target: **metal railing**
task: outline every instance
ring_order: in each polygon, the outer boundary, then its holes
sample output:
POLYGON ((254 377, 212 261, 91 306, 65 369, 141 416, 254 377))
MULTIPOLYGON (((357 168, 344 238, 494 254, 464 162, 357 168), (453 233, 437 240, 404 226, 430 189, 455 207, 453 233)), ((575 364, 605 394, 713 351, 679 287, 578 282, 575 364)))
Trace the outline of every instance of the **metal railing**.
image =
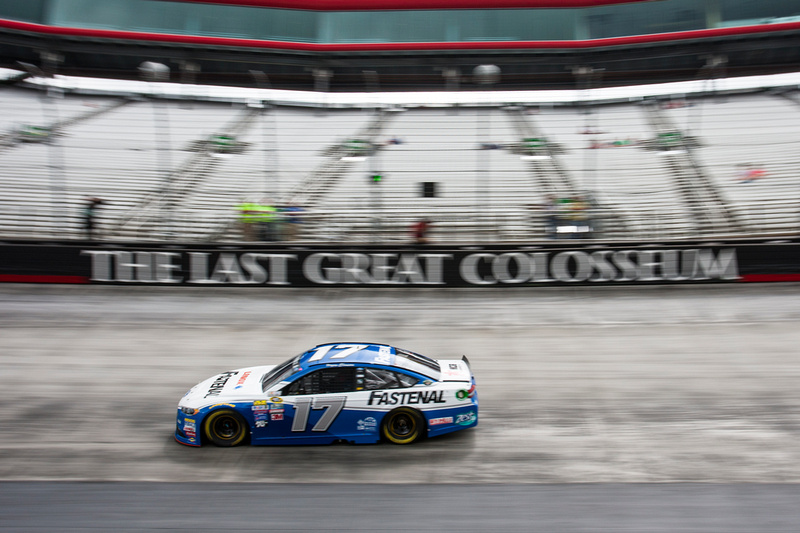
MULTIPOLYGON (((430 241, 439 244, 486 243, 531 243, 551 241, 548 215, 541 206, 499 206, 495 212, 487 213, 477 211, 474 205, 451 206, 434 211, 416 206, 394 207, 377 213, 370 210, 322 209, 305 211, 298 215, 300 222, 289 232, 288 222, 278 216, 275 223, 278 235, 292 235, 292 243, 399 243, 412 241, 411 226, 423 217, 432 220, 430 241)), ((746 223, 744 232, 699 223, 702 208, 684 209, 665 210, 661 208, 630 206, 623 208, 593 208, 584 214, 591 231, 558 232, 559 238, 579 238, 585 240, 616 241, 678 240, 716 238, 744 238, 794 236, 800 234, 800 201, 775 200, 768 202, 746 202, 730 203, 730 210, 746 223), (617 217, 624 217, 627 223, 624 232, 612 222, 617 217)), ((244 242, 243 234, 238 227, 238 213, 231 207, 222 218, 218 213, 204 218, 202 209, 175 212, 171 221, 173 232, 168 236, 158 232, 121 238, 112 231, 117 222, 111 213, 103 213, 102 209, 96 223, 96 239, 105 242, 123 241, 158 242, 209 242, 208 236, 223 223, 231 230, 215 242, 244 242)), ((0 238, 34 240, 84 240, 85 236, 81 203, 71 203, 68 210, 69 215, 55 224, 47 205, 34 208, 3 205, 0 211, 0 238)), ((565 227, 577 225, 575 221, 565 218, 559 222, 565 227)))

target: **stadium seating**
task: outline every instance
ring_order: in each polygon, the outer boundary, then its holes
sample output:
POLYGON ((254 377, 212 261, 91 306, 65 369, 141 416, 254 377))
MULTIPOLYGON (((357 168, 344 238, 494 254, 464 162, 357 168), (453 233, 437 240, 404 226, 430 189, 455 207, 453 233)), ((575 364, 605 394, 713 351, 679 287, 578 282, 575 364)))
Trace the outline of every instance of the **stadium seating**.
POLYGON ((761 93, 699 99, 619 102, 585 108, 563 105, 532 106, 367 108, 329 109, 294 106, 263 107, 259 104, 66 94, 45 98, 37 91, 4 87, 0 107, 0 237, 34 239, 83 239, 82 210, 88 198, 103 198, 99 219, 101 240, 241 242, 236 205, 247 200, 303 208, 304 223, 297 239, 304 242, 410 242, 409 226, 423 217, 433 220, 432 241, 443 243, 492 242, 535 242, 546 240, 545 207, 549 196, 590 198, 591 215, 597 226, 594 239, 635 240, 785 235, 796 232, 800 200, 798 104, 788 95, 761 93), (698 200, 700 180, 737 224, 708 224, 708 196, 698 200), (739 163, 749 163, 763 171, 757 179, 744 183, 739 163), (664 124, 675 130, 673 152, 662 150, 664 124))

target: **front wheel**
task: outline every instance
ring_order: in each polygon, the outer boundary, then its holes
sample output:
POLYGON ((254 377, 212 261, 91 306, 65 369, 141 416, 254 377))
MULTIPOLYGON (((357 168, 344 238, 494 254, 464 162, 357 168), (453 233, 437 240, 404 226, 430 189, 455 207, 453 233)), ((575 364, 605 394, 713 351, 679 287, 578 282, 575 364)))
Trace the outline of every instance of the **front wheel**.
POLYGON ((242 443, 246 438, 248 431, 248 427, 246 422, 243 417, 234 411, 226 410, 217 410, 209 414, 206 418, 203 425, 205 435, 214 445, 222 447, 231 447, 242 443))
POLYGON ((395 444, 410 444, 418 440, 424 436, 425 426, 425 420, 419 412, 413 409, 405 407, 401 407, 390 412, 385 416, 381 429, 381 433, 385 440, 395 444))

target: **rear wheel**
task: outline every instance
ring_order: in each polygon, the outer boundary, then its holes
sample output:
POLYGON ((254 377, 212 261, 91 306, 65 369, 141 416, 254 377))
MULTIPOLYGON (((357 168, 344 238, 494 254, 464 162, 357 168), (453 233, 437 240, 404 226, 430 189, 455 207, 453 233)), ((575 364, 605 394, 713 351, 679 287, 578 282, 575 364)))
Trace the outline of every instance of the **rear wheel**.
POLYGON ((395 444, 410 444, 418 440, 424 436, 425 426, 425 421, 422 415, 416 410, 406 407, 401 407, 388 413, 384 418, 381 429, 381 433, 385 440, 395 444))
POLYGON ((242 416, 233 411, 227 410, 217 410, 209 414, 203 423, 204 433, 207 439, 217 446, 224 447, 231 447, 242 443, 246 438, 248 431, 248 427, 247 423, 242 416))

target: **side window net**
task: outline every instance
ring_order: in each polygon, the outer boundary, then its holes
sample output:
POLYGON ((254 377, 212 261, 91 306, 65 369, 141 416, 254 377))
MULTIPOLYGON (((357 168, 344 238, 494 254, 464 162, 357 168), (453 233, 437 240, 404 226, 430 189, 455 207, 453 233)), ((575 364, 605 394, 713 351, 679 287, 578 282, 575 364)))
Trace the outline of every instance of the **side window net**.
POLYGON ((364 387, 366 390, 389 389, 403 388, 412 386, 418 381, 414 378, 407 375, 383 369, 369 368, 364 368, 364 387))
POLYGON ((397 375, 402 387, 410 387, 416 384, 418 381, 417 379, 411 376, 404 374, 398 373, 397 375))
POLYGON ((346 368, 335 368, 318 370, 307 375, 294 382, 285 390, 284 395, 301 395, 334 393, 349 392, 355 390, 354 367, 348 367, 346 368))
POLYGON ((315 394, 319 392, 318 381, 314 379, 314 374, 309 374, 291 384, 283 393, 285 395, 296 395, 315 394))

